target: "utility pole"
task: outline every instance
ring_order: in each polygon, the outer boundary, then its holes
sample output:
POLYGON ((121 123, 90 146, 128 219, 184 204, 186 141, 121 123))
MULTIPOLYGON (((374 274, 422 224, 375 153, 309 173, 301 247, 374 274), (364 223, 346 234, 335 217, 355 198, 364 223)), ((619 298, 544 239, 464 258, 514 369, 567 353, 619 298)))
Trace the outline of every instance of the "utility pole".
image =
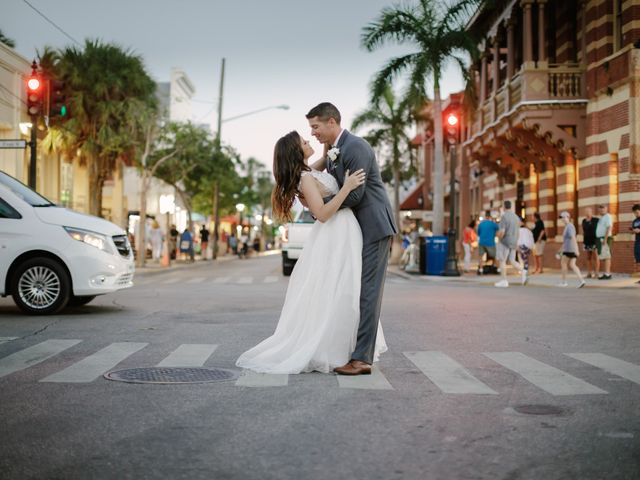
MULTIPOLYGON (((221 133, 222 119, 223 95, 225 68, 225 58, 222 57, 220 82, 219 87, 219 94, 217 118, 217 131, 215 139, 215 152, 214 161, 218 161, 218 157, 221 153, 221 133)), ((212 205, 214 221, 214 241, 212 259, 217 259, 219 239, 219 207, 220 185, 219 178, 216 178, 214 185, 213 200, 212 205)))

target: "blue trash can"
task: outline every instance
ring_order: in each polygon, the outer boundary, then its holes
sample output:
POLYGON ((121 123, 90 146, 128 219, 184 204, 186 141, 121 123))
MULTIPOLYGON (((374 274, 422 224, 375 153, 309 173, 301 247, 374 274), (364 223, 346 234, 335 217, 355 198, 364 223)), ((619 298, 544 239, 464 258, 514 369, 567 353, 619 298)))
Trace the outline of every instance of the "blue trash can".
POLYGON ((426 275, 442 275, 445 269, 448 252, 448 240, 446 236, 434 236, 426 238, 426 275))

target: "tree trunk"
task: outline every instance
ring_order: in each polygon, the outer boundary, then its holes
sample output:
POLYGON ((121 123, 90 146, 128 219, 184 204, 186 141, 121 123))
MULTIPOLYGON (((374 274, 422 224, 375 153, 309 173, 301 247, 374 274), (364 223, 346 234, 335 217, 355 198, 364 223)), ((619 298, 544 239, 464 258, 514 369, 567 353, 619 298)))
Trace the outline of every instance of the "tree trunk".
POLYGON ((433 177, 433 214, 432 231, 434 235, 442 235, 444 231, 444 165, 443 142, 442 108, 440 94, 439 82, 436 77, 434 91, 434 99, 433 103, 434 109, 434 154, 433 177))
POLYGON ((393 265, 399 264, 402 254, 400 237, 402 229, 400 215, 400 203, 399 199, 400 181, 400 171, 399 152, 397 152, 397 148, 394 148, 393 172, 394 182, 394 214, 396 225, 398 229, 398 234, 393 237, 393 241, 389 263, 393 265))
POLYGON ((96 216, 101 216, 102 196, 102 190, 104 182, 104 175, 97 158, 88 158, 88 172, 90 188, 89 189, 89 214, 96 216))
POLYGON ((147 204, 146 202, 148 186, 149 183, 147 177, 148 174, 146 169, 143 169, 141 178, 140 199, 140 205, 138 229, 138 234, 136 240, 136 246, 137 252, 136 265, 139 267, 144 267, 146 262, 146 218, 147 204))

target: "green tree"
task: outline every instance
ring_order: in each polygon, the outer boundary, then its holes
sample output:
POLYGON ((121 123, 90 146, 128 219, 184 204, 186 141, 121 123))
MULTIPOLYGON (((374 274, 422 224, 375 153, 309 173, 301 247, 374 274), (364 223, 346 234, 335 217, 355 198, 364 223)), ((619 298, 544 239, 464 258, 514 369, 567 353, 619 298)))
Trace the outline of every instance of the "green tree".
POLYGON ((148 111, 156 108, 155 83, 148 74, 140 57, 116 45, 87 40, 83 48, 67 47, 54 53, 48 48, 41 57, 54 76, 64 82, 69 106, 69 118, 49 128, 47 144, 52 148, 63 151, 70 159, 79 154, 81 163, 87 164, 89 176, 89 213, 100 216, 102 208, 102 193, 104 182, 112 175, 118 163, 126 159, 133 160, 139 152, 139 146, 145 142, 144 135, 148 111))
POLYGON ((399 100, 390 85, 387 85, 380 96, 374 99, 369 107, 358 114, 352 124, 352 129, 357 130, 363 127, 371 127, 365 137, 374 147, 386 147, 390 153, 389 158, 386 163, 389 167, 392 175, 391 183, 394 190, 395 219, 396 223, 400 228, 400 207, 399 194, 401 181, 408 179, 402 177, 404 172, 411 174, 414 170, 410 153, 410 138, 407 133, 407 128, 413 124, 415 118, 414 114, 421 101, 407 97, 399 100))
POLYGON ((364 27, 361 38, 362 46, 369 51, 373 51, 388 43, 414 46, 416 50, 411 53, 393 58, 376 74, 373 88, 374 98, 380 96, 388 84, 397 76, 404 73, 409 73, 409 89, 425 94, 427 81, 433 81, 434 162, 433 229, 434 234, 442 234, 444 230, 444 167, 442 114, 440 84, 443 72, 450 62, 456 62, 460 67, 463 75, 467 76, 467 68, 464 55, 469 54, 476 58, 476 42, 472 35, 465 30, 465 23, 472 11, 478 4, 480 0, 459 0, 454 3, 436 0, 418 0, 417 4, 406 4, 384 8, 377 19, 364 27))
POLYGON ((2 43, 11 48, 15 48, 15 41, 7 37, 3 34, 2 30, 0 30, 0 43, 2 43))

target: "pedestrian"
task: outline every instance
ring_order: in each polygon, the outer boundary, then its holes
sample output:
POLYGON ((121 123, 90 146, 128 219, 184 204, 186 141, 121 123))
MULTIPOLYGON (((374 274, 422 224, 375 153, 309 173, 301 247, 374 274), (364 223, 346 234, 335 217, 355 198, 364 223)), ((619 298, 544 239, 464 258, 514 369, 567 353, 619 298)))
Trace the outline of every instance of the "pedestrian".
POLYGON ((238 254, 239 258, 247 258, 249 245, 249 236, 243 231, 238 243, 238 254))
POLYGON ((593 212, 591 208, 586 208, 585 213, 585 217, 581 222, 583 233, 583 244, 587 259, 587 265, 588 273, 587 278, 596 278, 596 274, 599 270, 599 260, 597 252, 596 239, 596 230, 599 218, 593 216, 593 212))
MULTIPOLYGON (((613 239, 612 232, 613 221, 611 215, 608 213, 606 204, 600 204, 598 208, 600 215, 596 228, 596 244, 600 265, 604 264, 604 273, 598 276, 598 280, 609 280, 612 278, 611 273, 611 264, 613 239)), ((596 273, 599 273, 599 267, 598 269, 596 273)))
POLYGON ((529 268, 529 259, 531 254, 535 247, 534 235, 530 229, 526 225, 524 218, 522 218, 520 227, 519 231, 518 244, 518 251, 524 268, 528 276, 529 268))
POLYGON ((150 241, 152 249, 152 260, 160 260, 162 253, 162 247, 164 236, 160 227, 159 223, 155 220, 153 220, 152 225, 150 232, 150 241))
POLYGON ((535 244, 533 249, 534 259, 534 271, 531 273, 543 273, 544 251, 547 238, 544 221, 541 218, 540 212, 534 212, 533 216, 534 218, 534 227, 532 231, 535 244))
POLYGON ((204 223, 200 231, 201 254, 202 259, 205 260, 207 259, 207 253, 209 238, 210 233, 209 232, 204 223))
POLYGON ((487 262, 491 261, 491 265, 495 267, 496 250, 495 237, 499 228, 496 222, 492 218, 491 212, 487 210, 485 213, 485 217, 478 226, 478 236, 479 252, 478 275, 482 275, 484 272, 484 260, 485 254, 487 262))
POLYGON ((193 243, 193 238, 191 233, 188 228, 183 231, 180 237, 180 251, 183 256, 183 260, 187 258, 187 254, 190 261, 193 261, 194 256, 193 243))
POLYGON ((254 238, 253 245, 253 249, 256 253, 256 254, 260 252, 260 238, 261 237, 257 236, 254 238))
POLYGON ((584 287, 585 283, 579 268, 576 263, 579 254, 579 250, 576 235, 576 230, 572 222, 569 212, 563 211, 559 217, 563 222, 565 226, 563 233, 563 242, 561 250, 558 252, 561 262, 562 281, 558 286, 563 287, 567 287, 566 277, 567 271, 569 266, 579 279, 578 289, 584 287))
MULTIPOLYGON (((640 204, 634 204, 632 208, 635 218, 632 223, 630 230, 635 234, 634 251, 634 255, 636 266, 636 270, 637 272, 640 264, 640 204)), ((640 281, 636 282, 640 284, 640 281)))
POLYGON ((500 271, 502 279, 494 284, 497 287, 505 288, 509 286, 507 278, 507 262, 517 269, 521 276, 521 282, 524 286, 528 281, 527 273, 521 263, 516 260, 516 253, 518 245, 519 229, 521 219, 511 210, 512 206, 511 201, 507 200, 504 203, 504 211, 501 217, 497 234, 499 240, 496 250, 496 257, 500 263, 500 271))
POLYGON ((473 250, 477 247, 478 243, 478 237, 475 230, 476 224, 475 218, 467 225, 463 231, 463 236, 464 264, 463 268, 464 272, 469 272, 471 268, 471 255, 473 250))
POLYGON ((175 260, 177 255, 177 251, 179 232, 177 229, 175 224, 172 224, 170 228, 169 237, 169 245, 170 259, 175 260))
POLYGON ((231 251, 234 256, 238 253, 238 240, 235 233, 232 232, 229 237, 228 240, 228 244, 231 251))

